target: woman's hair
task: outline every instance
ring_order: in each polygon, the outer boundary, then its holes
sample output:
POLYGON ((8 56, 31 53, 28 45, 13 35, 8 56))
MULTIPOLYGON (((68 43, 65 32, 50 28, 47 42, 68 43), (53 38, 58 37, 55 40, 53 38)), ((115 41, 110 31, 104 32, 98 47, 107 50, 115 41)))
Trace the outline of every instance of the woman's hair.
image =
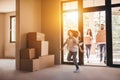
POLYGON ((92 36, 92 30, 90 29, 87 30, 87 36, 89 33, 88 32, 90 31, 90 36, 92 36))

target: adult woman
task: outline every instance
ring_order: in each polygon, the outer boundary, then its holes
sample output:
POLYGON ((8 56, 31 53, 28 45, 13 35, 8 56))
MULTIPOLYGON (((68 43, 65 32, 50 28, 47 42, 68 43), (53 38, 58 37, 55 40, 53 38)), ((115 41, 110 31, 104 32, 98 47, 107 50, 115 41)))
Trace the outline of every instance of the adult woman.
POLYGON ((87 32, 85 39, 85 44, 86 50, 87 62, 89 63, 90 54, 92 42, 93 37, 92 39, 92 30, 90 29, 88 29, 87 32))

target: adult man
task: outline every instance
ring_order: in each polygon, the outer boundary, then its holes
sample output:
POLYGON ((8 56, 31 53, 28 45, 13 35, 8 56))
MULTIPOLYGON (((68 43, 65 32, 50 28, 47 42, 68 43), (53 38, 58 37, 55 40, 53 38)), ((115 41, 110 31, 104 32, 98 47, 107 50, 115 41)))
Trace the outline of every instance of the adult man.
POLYGON ((98 45, 99 43, 100 49, 100 62, 102 62, 103 58, 103 54, 104 56, 104 62, 106 63, 107 58, 106 53, 106 33, 105 29, 104 24, 99 25, 101 26, 100 32, 99 30, 98 33, 96 37, 96 41, 98 45))

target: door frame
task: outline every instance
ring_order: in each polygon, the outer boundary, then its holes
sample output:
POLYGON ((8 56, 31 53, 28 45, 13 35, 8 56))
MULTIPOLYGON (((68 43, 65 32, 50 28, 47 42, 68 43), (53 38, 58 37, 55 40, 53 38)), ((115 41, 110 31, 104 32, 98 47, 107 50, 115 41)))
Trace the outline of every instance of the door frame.
MULTIPOLYGON (((71 10, 63 11, 63 5, 62 7, 63 3, 71 2, 76 1, 78 0, 69 0, 67 1, 62 1, 61 4, 61 47, 63 47, 63 42, 64 44, 63 39, 63 16, 62 16, 64 12, 75 11, 77 10, 71 10)), ((61 52, 61 63, 64 64, 70 64, 70 65, 74 63, 72 62, 64 62, 64 58, 63 49, 61 52)), ((79 27, 78 25, 78 29, 79 31, 79 27)), ((80 61, 80 60, 79 59, 79 61, 80 61)), ((78 62, 78 64, 79 64, 79 63, 78 62)))
MULTIPOLYGON (((83 0, 78 0, 79 6, 79 15, 80 13, 79 20, 79 27, 80 29, 79 29, 81 33, 82 37, 82 42, 83 40, 83 16, 82 17, 83 13, 87 12, 102 11, 104 10, 105 12, 106 18, 105 16, 106 22, 106 42, 107 46, 106 44, 107 49, 107 53, 110 53, 108 54, 107 55, 107 66, 118 67, 120 67, 120 64, 113 64, 113 56, 112 41, 112 13, 111 9, 114 7, 120 7, 120 3, 116 4, 111 4, 111 1, 113 0, 105 0, 105 5, 103 6, 91 7, 87 8, 83 8, 83 0), (82 27, 82 28, 80 28, 81 25, 82 27)), ((80 55, 80 60, 82 61, 80 61, 83 65, 84 63, 84 59, 83 55, 80 55)))
MULTIPOLYGON (((79 16, 78 21, 78 28, 80 29, 78 29, 81 33, 81 42, 83 42, 83 34, 84 36, 83 31, 83 13, 90 12, 101 11, 105 11, 106 18, 105 16, 106 24, 106 42, 107 46, 106 44, 107 49, 107 53, 110 53, 108 54, 107 55, 107 66, 120 67, 120 64, 113 64, 113 57, 112 42, 112 15, 111 17, 112 13, 111 9, 114 7, 120 7, 120 3, 118 4, 111 4, 111 0, 105 0, 105 4, 104 6, 100 6, 94 7, 83 8, 83 0, 78 0, 78 12, 79 16)), ((81 53, 79 53, 79 64, 84 65, 84 55, 81 53)), ((63 23, 62 18, 63 20, 62 16, 61 17, 61 25, 62 23, 61 30, 61 48, 63 44, 63 23)), ((62 64, 67 64, 65 63, 70 64, 72 63, 64 62, 63 59, 63 51, 60 53, 62 53, 61 56, 61 60, 62 64)), ((61 3, 61 8, 62 6, 62 5, 64 2, 77 1, 75 0, 69 0, 67 1, 62 1, 61 3)), ((62 15, 62 8, 61 9, 61 15, 62 15)))
MULTIPOLYGON (((108 33, 107 39, 108 37, 108 40, 109 44, 112 45, 112 12, 112 8, 119 7, 120 7, 120 3, 116 4, 111 4, 112 1, 110 0, 111 1, 107 0, 109 3, 107 5, 111 7, 107 7, 108 11, 107 9, 108 13, 107 12, 108 16, 107 19, 108 17, 107 21, 108 19, 108 26, 110 26, 110 28, 108 30, 109 34, 111 32, 110 38, 108 33), (110 22, 111 24, 109 24, 110 22), (110 18, 109 19, 109 17, 110 17, 110 18)), ((110 61, 112 62, 108 64, 112 67, 120 67, 120 64, 113 64, 113 54, 114 54, 112 49, 113 48, 108 45, 107 47, 108 47, 112 50, 108 50, 110 54, 110 55, 107 56, 110 57, 109 60, 110 61), (110 59, 111 57, 111 61, 110 59), (110 53, 110 51, 111 51, 111 52, 110 53)))

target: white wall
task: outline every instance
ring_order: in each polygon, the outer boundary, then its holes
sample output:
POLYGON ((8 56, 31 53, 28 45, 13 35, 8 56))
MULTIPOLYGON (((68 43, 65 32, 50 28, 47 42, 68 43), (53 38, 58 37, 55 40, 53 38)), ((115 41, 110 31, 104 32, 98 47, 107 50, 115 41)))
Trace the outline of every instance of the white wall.
POLYGON ((15 43, 10 43, 10 16, 15 16, 17 14, 14 12, 9 12, 11 13, 6 13, 5 16, 5 45, 4 43, 5 46, 4 53, 5 51, 4 56, 6 58, 11 58, 9 57, 15 58, 15 54, 16 48, 15 43))

